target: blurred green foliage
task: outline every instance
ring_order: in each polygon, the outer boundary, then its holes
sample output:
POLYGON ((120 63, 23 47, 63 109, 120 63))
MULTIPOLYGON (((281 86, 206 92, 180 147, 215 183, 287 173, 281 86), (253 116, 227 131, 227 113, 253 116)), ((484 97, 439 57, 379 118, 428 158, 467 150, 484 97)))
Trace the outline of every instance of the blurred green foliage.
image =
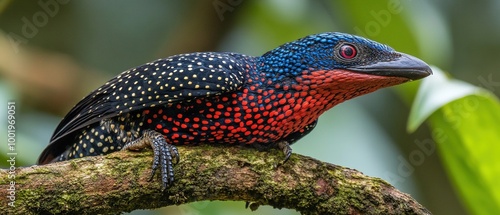
POLYGON ((498 99, 488 91, 457 80, 448 79, 440 69, 433 68, 435 78, 423 81, 419 94, 413 106, 408 124, 410 130, 415 130, 425 119, 429 118, 429 123, 433 131, 433 137, 437 144, 447 169, 453 182, 460 192, 462 198, 474 214, 500 214, 500 189, 496 189, 497 183, 500 176, 500 151, 500 134, 497 130, 500 126, 500 104, 498 99))

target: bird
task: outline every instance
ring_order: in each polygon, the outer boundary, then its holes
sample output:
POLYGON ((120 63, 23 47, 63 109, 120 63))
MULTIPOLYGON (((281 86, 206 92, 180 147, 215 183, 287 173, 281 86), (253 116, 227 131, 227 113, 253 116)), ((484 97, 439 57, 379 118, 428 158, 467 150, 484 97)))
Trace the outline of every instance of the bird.
POLYGON ((122 150, 137 151, 152 147, 153 153, 150 182, 159 168, 163 190, 174 182, 174 165, 181 161, 177 146, 207 144, 243 145, 263 149, 280 149, 284 154, 284 162, 292 155, 291 145, 313 130, 321 114, 342 102, 380 89, 427 77, 432 74, 431 68, 423 61, 410 55, 396 51, 388 46, 359 36, 336 32, 326 32, 311 35, 286 43, 259 56, 252 56, 230 52, 200 52, 180 54, 156 60, 125 71, 110 80, 77 103, 62 120, 56 128, 47 147, 42 152, 36 164, 40 165, 89 156, 103 155, 122 150))

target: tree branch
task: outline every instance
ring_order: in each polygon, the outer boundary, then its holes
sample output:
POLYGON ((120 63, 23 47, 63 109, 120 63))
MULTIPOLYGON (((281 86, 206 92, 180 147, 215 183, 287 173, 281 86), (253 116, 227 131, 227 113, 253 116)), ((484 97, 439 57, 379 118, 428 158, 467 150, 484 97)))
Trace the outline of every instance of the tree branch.
POLYGON ((157 174, 152 181, 148 182, 152 160, 152 152, 118 152, 103 156, 89 157, 41 166, 18 168, 15 174, 15 209, 9 206, 9 179, 7 170, 0 170, 0 211, 12 211, 19 214, 58 214, 62 213, 79 214, 117 214, 138 209, 149 209, 204 200, 226 200, 247 201, 276 207, 295 209, 303 214, 430 214, 430 212, 409 196, 399 191, 381 179, 366 176, 355 170, 321 162, 312 158, 295 154, 284 165, 276 167, 283 159, 282 154, 275 150, 268 152, 261 152, 247 148, 200 145, 195 147, 178 147, 182 160, 175 167, 176 181, 165 192, 161 191, 160 179, 157 174))

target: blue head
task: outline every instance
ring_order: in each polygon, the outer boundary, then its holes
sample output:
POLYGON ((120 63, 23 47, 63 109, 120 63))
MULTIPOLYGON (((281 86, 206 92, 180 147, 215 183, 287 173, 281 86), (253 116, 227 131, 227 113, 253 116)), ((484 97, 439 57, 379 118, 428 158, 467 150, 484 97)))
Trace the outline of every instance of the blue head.
POLYGON ((427 64, 416 58, 396 51, 390 47, 365 38, 343 33, 329 32, 319 34, 311 35, 283 45, 271 51, 264 54, 259 60, 259 69, 266 73, 267 78, 277 81, 296 77, 304 73, 304 71, 327 70, 335 70, 340 69, 354 72, 385 76, 405 77, 409 79, 418 79, 429 75, 431 71, 427 64))

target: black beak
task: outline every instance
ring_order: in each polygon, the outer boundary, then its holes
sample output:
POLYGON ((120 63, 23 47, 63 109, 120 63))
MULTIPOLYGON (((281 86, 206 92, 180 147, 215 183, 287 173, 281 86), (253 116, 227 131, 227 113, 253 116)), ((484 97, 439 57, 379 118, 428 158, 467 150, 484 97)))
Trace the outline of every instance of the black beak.
POLYGON ((372 64, 360 66, 354 66, 347 69, 356 72, 382 76, 400 77, 407 78, 413 80, 417 80, 428 76, 432 74, 432 70, 426 63, 419 59, 415 57, 403 53, 399 53, 400 57, 391 61, 379 62, 372 64))

